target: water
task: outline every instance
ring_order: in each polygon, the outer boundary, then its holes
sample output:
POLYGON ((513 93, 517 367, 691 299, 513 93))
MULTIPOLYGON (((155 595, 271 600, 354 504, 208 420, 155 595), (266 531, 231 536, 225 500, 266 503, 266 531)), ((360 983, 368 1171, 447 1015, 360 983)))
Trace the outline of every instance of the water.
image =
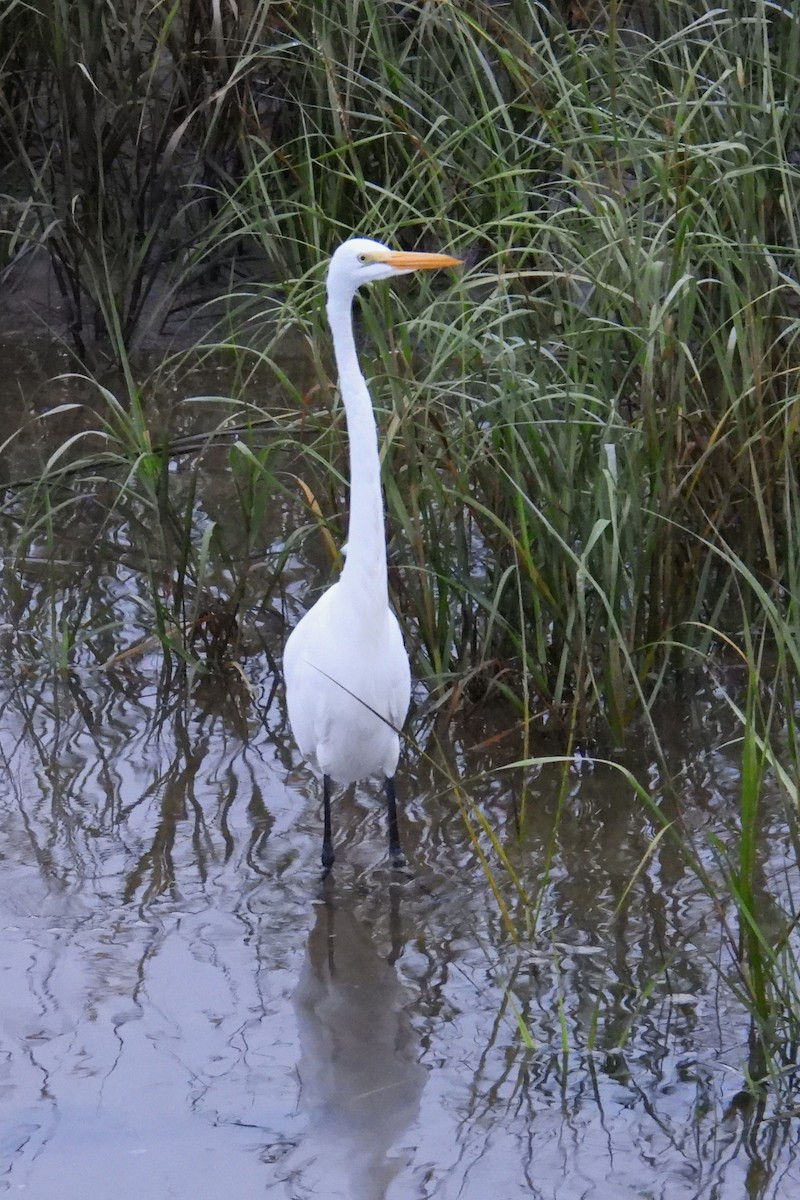
MULTIPOLYGON (((273 665, 314 573, 300 558, 289 560, 289 595, 249 612, 240 671, 188 681, 150 648, 102 666, 144 636, 149 584, 130 511, 113 520, 76 491, 58 530, 58 555, 43 537, 6 587, 0 725, 3 776, 0 857, 0 1191, 46 1200, 281 1198, 479 1200, 497 1198, 788 1198, 800 1195, 797 1119, 787 1097, 758 1106, 743 1093, 749 1053, 747 1017, 725 980, 736 978, 724 922, 670 837, 653 843, 658 827, 617 771, 576 759, 560 802, 560 767, 502 770, 520 753, 516 736, 502 737, 509 714, 482 709, 435 739, 424 720, 411 724, 426 753, 406 750, 398 773, 408 874, 399 875, 386 864, 385 814, 378 787, 338 796, 335 809, 336 868, 327 882, 320 879, 321 807, 317 784, 297 759, 273 665), (59 634, 79 612, 88 637, 59 671, 59 634), (481 812, 496 831, 520 883, 517 888, 477 823, 481 812), (477 848, 491 863, 508 918, 489 888, 477 848), (521 842, 514 824, 524 778, 527 819, 521 842), (448 778, 459 779, 469 827, 448 778)), ((709 872, 718 871, 710 834, 728 842, 735 831, 738 773, 736 727, 710 682, 690 679, 657 716, 673 790, 643 747, 625 761, 671 814, 672 794, 709 872)), ((764 905, 789 908, 798 875, 778 797, 768 797, 764 905)), ((197 511, 224 521, 230 476, 224 455, 207 460, 197 511)))

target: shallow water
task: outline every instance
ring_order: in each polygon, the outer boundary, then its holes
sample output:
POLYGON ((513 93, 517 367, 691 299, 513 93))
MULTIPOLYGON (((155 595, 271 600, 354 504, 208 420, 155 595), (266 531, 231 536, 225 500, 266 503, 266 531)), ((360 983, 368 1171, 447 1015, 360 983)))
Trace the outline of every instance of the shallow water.
MULTIPOLYGON (((99 667, 137 637, 149 585, 126 513, 99 528, 88 499, 67 511, 57 561, 44 543, 6 583, 0 735, 4 784, 0 802, 0 980, 0 1190, 50 1200, 242 1197, 380 1199, 582 1198, 792 1197, 800 1194, 796 1117, 743 1099, 749 1023, 722 977, 734 974, 720 916, 669 837, 652 846, 657 827, 619 774, 608 767, 576 759, 561 803, 559 767, 502 770, 520 751, 498 712, 475 712, 437 742, 425 721, 411 724, 426 753, 408 749, 401 762, 402 831, 411 870, 400 876, 386 865, 386 821, 376 788, 339 796, 334 814, 338 861, 330 879, 320 880, 321 807, 316 784, 299 761, 287 728, 280 682, 272 671, 285 633, 283 603, 250 616, 240 673, 188 681, 151 650, 99 667), (89 593, 83 615, 92 639, 58 672, 58 630, 89 593), (496 830, 533 905, 526 905, 475 822, 480 811, 496 830), (493 864, 508 919, 489 889, 477 846, 493 864), (460 779, 477 845, 447 778, 460 779), (525 836, 517 840, 514 814, 525 781, 525 836)), ((709 836, 732 837, 739 775, 734 725, 711 684, 689 681, 659 713, 659 729, 682 815, 710 872, 717 870, 709 836)), ((777 797, 768 812, 770 857, 763 865, 765 897, 788 908, 797 873, 777 797)), ((209 460, 198 506, 222 520, 228 477, 224 461, 209 460)), ((661 766, 642 749, 625 760, 657 802, 670 806, 661 766)), ((307 563, 289 562, 288 620, 296 619, 310 572, 307 563)))

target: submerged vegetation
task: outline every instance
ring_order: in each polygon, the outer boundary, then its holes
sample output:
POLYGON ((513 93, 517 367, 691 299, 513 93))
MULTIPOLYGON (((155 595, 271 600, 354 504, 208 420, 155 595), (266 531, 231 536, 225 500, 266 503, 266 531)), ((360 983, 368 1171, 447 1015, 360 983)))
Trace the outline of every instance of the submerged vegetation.
MULTIPOLYGON (((518 725, 521 760, 542 728, 558 753, 616 750, 652 726, 652 713, 682 672, 700 666, 719 675, 721 694, 742 720, 741 852, 718 870, 740 921, 730 943, 739 987, 764 1045, 796 1041, 800 1011, 794 914, 778 935, 763 932, 756 902, 761 793, 767 773, 783 789, 793 821, 800 758, 794 723, 800 649, 800 484, 797 477, 800 346, 800 24, 792 6, 748 0, 721 7, 689 0, 562 6, 522 2, 389 4, 356 0, 123 6, 56 3, 6 6, 0 21, 0 261, 7 287, 34 257, 46 255, 64 302, 62 335, 98 383, 94 395, 31 419, 5 442, 5 598, 24 657, 64 668, 110 661, 146 634, 197 668, 204 644, 220 658, 254 614, 279 596, 300 546, 341 542, 346 447, 324 326, 322 276, 326 254, 350 232, 457 254, 467 261, 462 277, 372 294, 362 309, 363 348, 381 417, 396 603, 433 713, 500 698, 518 725), (59 555, 72 522, 94 522, 98 541, 125 522, 125 567, 150 574, 150 607, 120 622, 107 599, 89 592, 86 568, 59 555), (233 396, 164 404, 163 396, 197 355, 223 355, 238 383, 233 396), (187 312, 203 317, 201 334, 142 381, 136 351, 187 312), (204 469, 224 454, 235 521, 214 522, 204 495, 204 469), (304 367, 292 367, 286 343, 301 338, 304 367)), ((512 870, 491 829, 487 849, 512 870)))

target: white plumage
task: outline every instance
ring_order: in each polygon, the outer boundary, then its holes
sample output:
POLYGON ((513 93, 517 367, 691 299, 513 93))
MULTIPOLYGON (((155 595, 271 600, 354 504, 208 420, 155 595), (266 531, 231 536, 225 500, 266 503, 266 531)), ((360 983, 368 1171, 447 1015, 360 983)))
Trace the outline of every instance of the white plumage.
POLYGON ((345 572, 339 582, 333 585, 306 615, 287 641, 284 661, 289 717, 294 737, 304 758, 317 770, 343 786, 376 774, 394 776, 399 754, 399 736, 410 702, 410 667, 397 619, 386 603, 381 607, 359 594, 352 595, 345 572))

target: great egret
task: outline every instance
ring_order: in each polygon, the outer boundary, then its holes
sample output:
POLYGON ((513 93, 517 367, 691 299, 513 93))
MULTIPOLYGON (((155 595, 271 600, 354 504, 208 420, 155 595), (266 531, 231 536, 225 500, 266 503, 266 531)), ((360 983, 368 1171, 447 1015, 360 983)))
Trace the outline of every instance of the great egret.
POLYGON ((283 663, 289 721, 301 754, 323 777, 324 825, 322 863, 327 873, 334 861, 331 827, 331 782, 346 785, 383 772, 388 810, 389 852, 393 866, 403 866, 398 830, 394 778, 399 755, 399 736, 410 702, 410 668, 399 625, 388 603, 387 565, 377 428, 367 385, 359 366, 352 325, 352 302, 360 285, 420 270, 459 265, 460 260, 444 254, 401 252, 369 239, 354 238, 341 245, 332 256, 327 275, 327 307, 350 446, 350 517, 345 563, 340 577, 302 618, 286 642, 283 663))

